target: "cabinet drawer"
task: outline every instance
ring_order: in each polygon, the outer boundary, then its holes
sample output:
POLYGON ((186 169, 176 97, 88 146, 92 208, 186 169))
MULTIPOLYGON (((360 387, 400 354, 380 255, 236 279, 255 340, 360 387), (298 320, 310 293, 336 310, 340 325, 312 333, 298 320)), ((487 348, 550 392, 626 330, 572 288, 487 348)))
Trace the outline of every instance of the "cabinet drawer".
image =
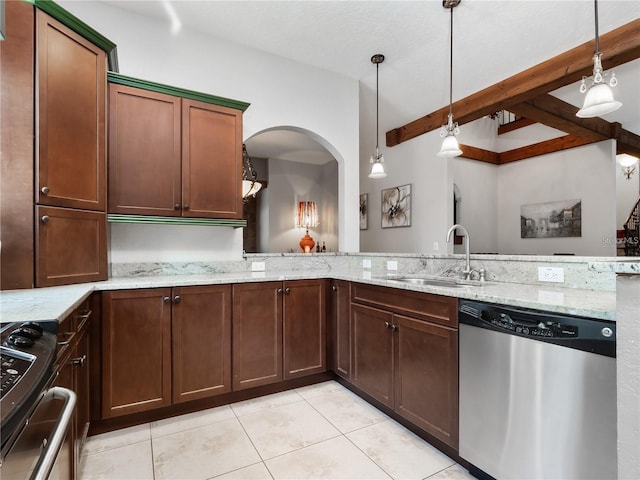
POLYGON ((415 318, 445 325, 456 328, 458 324, 457 313, 457 298, 393 288, 357 283, 353 283, 351 289, 351 301, 362 304, 401 314, 408 315, 415 318))

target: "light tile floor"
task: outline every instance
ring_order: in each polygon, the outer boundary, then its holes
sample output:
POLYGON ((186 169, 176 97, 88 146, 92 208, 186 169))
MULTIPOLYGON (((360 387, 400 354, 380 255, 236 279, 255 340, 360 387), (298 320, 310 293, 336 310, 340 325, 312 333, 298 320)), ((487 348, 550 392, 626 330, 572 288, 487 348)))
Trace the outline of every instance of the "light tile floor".
POLYGON ((473 478, 464 468, 335 381, 314 385, 91 437, 87 440, 80 466, 81 480, 103 479, 114 480, 133 479, 137 480, 238 479, 394 479, 467 480, 473 478))

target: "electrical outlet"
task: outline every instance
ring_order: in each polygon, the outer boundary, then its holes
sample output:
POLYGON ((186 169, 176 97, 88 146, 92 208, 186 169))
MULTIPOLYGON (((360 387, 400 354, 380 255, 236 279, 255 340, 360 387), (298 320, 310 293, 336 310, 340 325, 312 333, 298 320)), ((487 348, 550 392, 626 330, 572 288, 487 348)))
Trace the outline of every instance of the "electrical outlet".
POLYGON ((549 282, 564 283, 564 269, 560 267, 538 267, 538 281, 549 282))
POLYGON ((363 259, 362 262, 362 267, 365 269, 371 269, 372 266, 371 261, 370 259, 363 259))
POLYGON ((265 262, 252 262, 251 265, 252 272, 265 271, 265 262))
POLYGON ((398 262, 396 261, 387 261, 387 270, 392 271, 397 271, 398 269, 398 262))

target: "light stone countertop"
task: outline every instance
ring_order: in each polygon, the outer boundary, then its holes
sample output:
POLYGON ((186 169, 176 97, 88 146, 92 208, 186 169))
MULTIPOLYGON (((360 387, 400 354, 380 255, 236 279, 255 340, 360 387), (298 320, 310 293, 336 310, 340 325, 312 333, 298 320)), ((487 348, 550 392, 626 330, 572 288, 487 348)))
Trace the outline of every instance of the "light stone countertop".
POLYGON ((611 272, 619 274, 640 274, 640 261, 636 260, 629 260, 627 261, 603 262, 589 262, 588 265, 589 270, 603 272, 611 272))
POLYGON ((157 275, 142 277, 115 277, 107 281, 76 285, 0 292, 0 318, 2 323, 33 320, 62 320, 76 307, 94 291, 185 286, 321 278, 333 278, 401 289, 417 291, 513 306, 537 309, 552 312, 615 321, 616 292, 499 282, 488 282, 482 286, 469 286, 457 287, 416 285, 399 282, 387 277, 371 277, 369 271, 358 274, 301 271, 296 273, 286 272, 244 272, 190 275, 157 275))

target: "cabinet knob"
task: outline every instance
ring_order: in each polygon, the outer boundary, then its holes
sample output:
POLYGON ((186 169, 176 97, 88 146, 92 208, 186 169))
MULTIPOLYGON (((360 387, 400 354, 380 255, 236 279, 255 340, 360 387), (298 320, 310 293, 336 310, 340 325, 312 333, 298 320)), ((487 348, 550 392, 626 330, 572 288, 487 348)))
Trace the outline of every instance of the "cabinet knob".
POLYGON ((286 287, 288 288, 285 288, 284 293, 285 291, 285 294, 289 295, 290 293, 290 288, 286 287))
POLYGON ((397 329, 398 331, 398 326, 394 324, 391 325, 391 329, 394 333, 397 329))
POLYGON ((176 304, 180 303, 181 299, 182 298, 178 295, 174 296, 173 302, 176 304))
POLYGON ((184 210, 188 210, 190 209, 190 205, 189 204, 185 204, 183 207, 184 210))
POLYGON ((43 186, 40 190, 42 194, 46 195, 48 194, 50 190, 49 191, 49 187, 45 186, 43 186))
POLYGON ((166 304, 170 303, 170 297, 166 296, 164 297, 163 298, 163 302, 166 304))
POLYGON ((335 292, 337 291, 337 288, 334 284, 332 287, 332 291, 335 292))
POLYGON ((48 215, 43 215, 41 218, 41 222, 46 224, 47 223, 49 222, 50 218, 48 215))
POLYGON ((178 203, 174 204, 174 210, 180 210, 180 205, 181 204, 178 203))
POLYGON ((277 294, 281 294, 283 293, 283 289, 282 288, 278 288, 277 290, 277 294))
POLYGON ((389 329, 390 327, 391 329, 391 324, 387 321, 385 321, 385 328, 389 329))

